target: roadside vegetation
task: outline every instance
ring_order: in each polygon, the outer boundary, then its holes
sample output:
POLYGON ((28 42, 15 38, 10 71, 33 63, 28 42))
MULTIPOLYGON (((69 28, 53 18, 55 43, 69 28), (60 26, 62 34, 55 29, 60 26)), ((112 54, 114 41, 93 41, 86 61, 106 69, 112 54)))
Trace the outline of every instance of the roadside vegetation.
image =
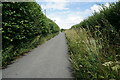
POLYGON ((68 42, 69 51, 70 61, 72 65, 73 73, 76 79, 78 80, 85 79, 89 80, 102 79, 112 79, 119 80, 120 78, 120 2, 115 2, 117 3, 111 3, 109 7, 107 7, 103 5, 101 5, 102 7, 100 10, 100 12, 97 12, 93 13, 93 15, 84 20, 80 23, 73 26, 72 27, 71 29, 65 31, 68 42))
POLYGON ((2 4, 2 38, 2 66, 3 68, 7 66, 9 64, 15 59, 19 56, 25 54, 23 53, 27 52, 36 47, 40 44, 41 44, 47 40, 48 40, 58 34, 60 29, 56 23, 48 18, 44 15, 40 6, 40 5, 35 2, 5 2, 3 3, 2 4))

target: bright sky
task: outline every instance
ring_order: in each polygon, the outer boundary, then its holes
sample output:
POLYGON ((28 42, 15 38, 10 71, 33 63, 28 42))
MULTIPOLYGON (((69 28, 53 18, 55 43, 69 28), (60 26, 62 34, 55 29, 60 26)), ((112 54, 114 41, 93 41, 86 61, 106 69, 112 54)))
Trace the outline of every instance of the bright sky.
POLYGON ((92 15, 93 12, 96 11, 98 12, 100 7, 99 4, 106 4, 104 5, 109 6, 109 4, 107 3, 111 2, 115 2, 118 0, 95 0, 97 1, 93 0, 85 0, 87 1, 83 0, 41 0, 43 1, 36 0, 37 3, 40 4, 45 15, 45 9, 46 11, 46 16, 56 22, 61 29, 63 28, 64 29, 69 29, 71 26, 79 23, 84 19, 91 15, 92 15))

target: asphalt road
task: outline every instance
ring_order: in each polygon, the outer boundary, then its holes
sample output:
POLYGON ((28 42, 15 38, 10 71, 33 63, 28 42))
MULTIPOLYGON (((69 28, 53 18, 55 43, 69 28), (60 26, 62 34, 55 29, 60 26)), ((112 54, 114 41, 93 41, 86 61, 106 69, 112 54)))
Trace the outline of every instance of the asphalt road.
POLYGON ((13 64, 9 65, 7 69, 2 70, 2 75, 3 73, 2 77, 5 78, 70 78, 72 77, 70 67, 70 63, 68 59, 68 56, 67 51, 68 53, 67 47, 65 35, 64 33, 60 33, 60 34, 48 41, 44 44, 41 45, 34 49, 25 56, 23 56, 23 57, 16 60, 13 64))

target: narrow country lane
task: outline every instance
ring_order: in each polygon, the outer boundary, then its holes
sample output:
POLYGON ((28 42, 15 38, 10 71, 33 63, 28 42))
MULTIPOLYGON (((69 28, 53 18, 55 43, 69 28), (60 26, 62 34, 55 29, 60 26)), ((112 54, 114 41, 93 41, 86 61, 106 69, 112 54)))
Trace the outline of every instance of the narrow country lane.
POLYGON ((68 52, 67 47, 65 36, 65 34, 64 33, 60 33, 60 34, 48 41, 44 44, 39 46, 31 51, 30 53, 25 56, 23 56, 23 57, 16 60, 15 63, 12 64, 7 67, 9 68, 7 68, 2 71, 3 77, 4 78, 70 78, 72 77, 70 67, 70 61, 69 63, 67 52, 68 52))

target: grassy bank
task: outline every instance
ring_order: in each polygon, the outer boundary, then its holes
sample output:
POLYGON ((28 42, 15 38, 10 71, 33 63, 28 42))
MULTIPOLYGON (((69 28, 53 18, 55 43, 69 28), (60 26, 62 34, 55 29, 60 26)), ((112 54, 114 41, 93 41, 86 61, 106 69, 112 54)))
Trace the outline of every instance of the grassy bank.
POLYGON ((90 31, 84 29, 84 28, 81 28, 77 29, 72 29, 65 31, 68 42, 69 51, 70 61, 72 63, 73 73, 76 79, 77 78, 78 80, 81 79, 87 79, 91 80, 98 79, 120 79, 120 63, 117 57, 118 56, 120 56, 120 55, 115 54, 115 49, 118 47, 113 47, 111 46, 107 43, 105 43, 107 39, 104 38, 98 38, 96 39, 92 37, 90 31), (107 48, 105 50, 105 46, 104 46, 105 44, 107 48), (112 53, 110 56, 109 53, 112 53), (102 40, 104 39, 104 41, 102 40))
POLYGON ((93 15, 84 20, 78 24, 74 25, 71 29, 65 31, 68 42, 70 56, 70 60, 72 64, 74 76, 78 79, 86 79, 88 80, 103 79, 107 80, 112 79, 119 80, 120 78, 120 18, 120 2, 115 2, 117 3, 113 3, 109 4, 109 7, 102 5, 100 11, 98 12, 93 13, 93 15))

